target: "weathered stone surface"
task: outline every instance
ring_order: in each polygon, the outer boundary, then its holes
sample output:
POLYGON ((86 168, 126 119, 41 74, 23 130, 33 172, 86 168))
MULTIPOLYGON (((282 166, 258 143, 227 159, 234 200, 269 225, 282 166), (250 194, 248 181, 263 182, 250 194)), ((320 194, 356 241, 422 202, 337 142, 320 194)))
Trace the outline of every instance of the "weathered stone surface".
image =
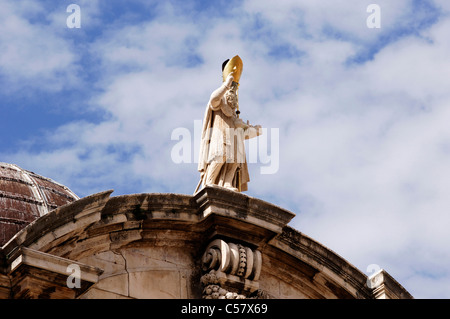
POLYGON ((24 246, 28 247, 35 242, 40 243, 34 245, 34 249, 42 249, 40 246, 52 242, 51 237, 56 238, 55 234, 49 234, 55 231, 60 227, 67 229, 72 229, 69 223, 80 221, 76 226, 82 227, 81 232, 90 224, 86 222, 94 222, 100 218, 102 208, 106 203, 112 191, 107 191, 85 197, 74 202, 69 205, 62 206, 41 217, 16 234, 2 249, 6 256, 13 250, 20 246, 24 246), (85 217, 88 212, 92 213, 94 218, 89 220, 80 218, 76 219, 77 214, 82 213, 85 217), (42 238, 47 235, 48 241, 42 238))
POLYGON ((243 194, 219 187, 206 187, 196 194, 194 198, 199 206, 201 215, 205 217, 211 214, 219 215, 245 221, 250 223, 277 233, 281 233, 282 228, 296 215, 293 213, 261 200, 243 194))
POLYGON ((142 299, 172 299, 189 298, 186 294, 187 286, 187 282, 180 271, 163 269, 165 270, 152 270, 133 272, 129 274, 130 280, 130 297, 142 299))
POLYGON ((375 299, 408 299, 412 298, 408 291, 401 286, 393 277, 388 274, 385 270, 381 269, 367 279, 367 284, 372 291, 372 294, 375 299))
POLYGON ((47 299, 52 298, 59 299, 74 298, 83 293, 93 284, 97 283, 98 277, 103 271, 98 268, 49 254, 22 247, 11 256, 12 261, 6 272, 10 279, 11 277, 10 296, 14 298, 34 298, 47 299), (74 267, 79 271, 76 275, 78 281, 76 289, 68 288, 68 277, 74 273, 70 270, 74 267))
POLYGON ((204 273, 202 269, 202 257, 211 242, 222 240, 230 245, 230 268, 217 273, 218 281, 214 285, 222 285, 225 292, 250 297, 267 295, 272 298, 371 298, 383 296, 390 298, 411 298, 406 290, 387 274, 383 272, 383 285, 374 290, 367 285, 367 277, 343 258, 309 237, 287 226, 295 214, 271 204, 240 193, 217 187, 206 187, 194 196, 170 194, 139 194, 110 197, 111 191, 95 194, 61 207, 38 219, 18 233, 9 243, 0 249, 0 298, 201 298, 204 291, 200 279, 204 273), (83 290, 74 290, 65 285, 64 266, 68 263, 81 264, 87 272, 97 269, 99 273, 90 279, 83 279, 83 290), (17 262, 19 254, 28 248, 34 248, 23 255, 34 262, 17 262), (256 255, 260 256, 260 268, 255 276, 256 255))

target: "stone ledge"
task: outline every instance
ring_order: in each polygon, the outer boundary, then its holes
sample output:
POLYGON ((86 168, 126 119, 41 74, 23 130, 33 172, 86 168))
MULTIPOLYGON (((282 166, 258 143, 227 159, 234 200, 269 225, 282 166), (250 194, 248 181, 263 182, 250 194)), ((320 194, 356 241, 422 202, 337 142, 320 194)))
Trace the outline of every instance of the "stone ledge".
POLYGON ((31 249, 22 247, 11 256, 7 273, 11 280, 11 289, 13 298, 74 298, 85 292, 89 287, 98 282, 98 277, 104 270, 74 261, 31 249), (69 267, 78 266, 79 271, 76 275, 80 285, 72 288, 68 287, 67 281, 72 272, 69 267))
POLYGON ((378 299, 414 299, 412 295, 401 285, 388 273, 382 269, 381 270, 370 276, 367 281, 368 285, 372 290, 373 298, 378 299))
POLYGON ((67 270, 68 265, 77 265, 80 269, 81 280, 87 281, 95 284, 98 280, 98 276, 104 271, 98 268, 57 256, 23 247, 13 255, 10 261, 10 265, 7 272, 12 273, 22 265, 26 265, 47 270, 53 272, 69 276, 70 274, 67 270))
POLYGON ((242 193, 235 192, 222 187, 214 186, 209 186, 204 188, 194 195, 194 200, 199 206, 199 213, 204 218, 211 214, 215 214, 245 221, 270 230, 276 233, 281 233, 283 227, 287 225, 291 219, 295 217, 294 213, 259 199, 254 198, 242 193))
MULTIPOLYGON (((88 215, 94 213, 100 213, 102 208, 108 201, 110 194, 114 191, 110 190, 103 192, 88 196, 68 204, 62 206, 37 219, 20 231, 5 244, 1 249, 3 254, 7 257, 13 253, 19 246, 29 246, 46 234, 51 237, 62 236, 62 234, 56 234, 52 232, 59 227, 68 228, 67 224, 74 223, 80 221, 82 225, 89 219, 88 215)), ((99 214, 97 219, 101 218, 99 214)))
POLYGON ((371 294, 366 284, 367 276, 343 258, 328 248, 300 232, 286 225, 281 234, 276 237, 269 242, 270 245, 287 253, 301 260, 314 268, 319 272, 327 275, 328 277, 347 289, 351 294, 360 298, 370 298, 371 294))
MULTIPOLYGON (((110 198, 112 190, 92 195, 61 207, 38 219, 20 232, 0 249, 0 271, 4 274, 15 272, 15 281, 22 282, 22 286, 27 288, 19 293, 16 288, 15 296, 39 296, 39 292, 31 285, 46 285, 51 290, 51 280, 56 281, 59 291, 54 296, 69 296, 75 292, 66 288, 64 280, 68 276, 63 266, 72 259, 80 259, 109 250, 116 250, 127 247, 143 245, 173 247, 184 247, 196 256, 208 242, 215 239, 229 240, 253 250, 259 249, 266 258, 285 258, 280 265, 303 271, 308 267, 311 292, 317 284, 332 289, 326 285, 335 285, 334 291, 340 289, 355 298, 372 298, 374 293, 366 286, 367 277, 361 272, 338 255, 314 240, 286 225, 295 215, 291 212, 259 199, 219 187, 206 187, 194 195, 168 194, 140 194, 124 195, 110 198), (301 263, 305 264, 305 269, 298 268, 301 263)), ((84 287, 88 287, 92 279, 86 279, 84 287)), ((288 283, 290 279, 287 273, 284 283, 288 283)), ((390 295, 395 297, 399 294, 394 292, 390 295)), ((303 282, 299 281, 299 290, 303 282)))

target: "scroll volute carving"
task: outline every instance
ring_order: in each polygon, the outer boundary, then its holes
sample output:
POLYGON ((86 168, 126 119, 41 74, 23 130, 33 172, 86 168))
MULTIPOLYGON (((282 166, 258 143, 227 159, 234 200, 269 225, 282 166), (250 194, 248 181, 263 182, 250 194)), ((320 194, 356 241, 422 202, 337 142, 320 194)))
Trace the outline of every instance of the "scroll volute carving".
POLYGON ((228 243, 220 239, 215 239, 207 247, 202 257, 202 270, 205 272, 212 270, 218 271, 230 275, 236 276, 254 281, 258 280, 260 275, 262 263, 262 259, 260 251, 249 248, 240 244, 228 243))

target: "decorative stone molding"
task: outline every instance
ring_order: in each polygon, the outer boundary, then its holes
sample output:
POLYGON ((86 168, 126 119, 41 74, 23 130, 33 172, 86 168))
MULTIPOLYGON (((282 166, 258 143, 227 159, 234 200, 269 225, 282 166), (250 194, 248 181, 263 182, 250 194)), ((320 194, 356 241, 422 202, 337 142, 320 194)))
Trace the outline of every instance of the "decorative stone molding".
POLYGON ((250 279, 254 281, 258 280, 260 275, 262 260, 260 251, 251 249, 240 244, 228 243, 220 239, 216 239, 209 244, 204 253, 202 259, 202 267, 203 271, 207 271, 213 269, 226 274, 236 276, 245 279, 250 279))
POLYGON ((259 290, 259 284, 258 280, 260 275, 262 263, 261 251, 254 250, 241 244, 228 243, 220 239, 215 239, 207 247, 202 257, 202 270, 205 274, 201 278, 201 282, 204 287, 203 294, 203 298, 224 299, 241 299, 249 297, 253 295, 261 297, 266 295, 259 290))
POLYGON ((209 272, 201 277, 201 282, 204 287, 202 295, 204 299, 246 299, 246 296, 235 292, 229 291, 221 287, 219 280, 214 269, 209 272))
POLYGON ((373 274, 367 278, 367 285, 372 291, 372 295, 374 299, 413 299, 413 296, 408 293, 397 281, 384 270, 380 269, 379 271, 373 274))
MULTIPOLYGON (((232 218, 238 220, 244 221, 253 226, 264 229, 275 234, 280 234, 283 228, 295 217, 294 213, 259 199, 251 197, 245 194, 226 189, 218 186, 207 186, 193 196, 194 200, 198 206, 200 215, 204 218, 210 215, 223 216, 227 218, 232 218)), ((245 237, 245 234, 240 235, 245 237)))
POLYGON ((248 298, 305 298, 317 299, 330 298, 413 298, 410 294, 383 270, 381 286, 376 279, 369 287, 366 275, 334 252, 313 239, 286 225, 293 214, 269 203, 219 187, 206 187, 193 196, 176 194, 138 194, 110 197, 111 190, 92 195, 60 207, 39 218, 20 231, 0 248, 0 299, 15 298, 211 298, 225 299, 248 298), (68 288, 66 268, 72 264, 78 264, 82 273, 81 288, 68 288))
POLYGON ((97 267, 92 266, 31 249, 23 247, 11 256, 12 261, 8 268, 7 274, 10 279, 11 291, 10 297, 16 299, 20 298, 29 299, 46 299, 50 298, 61 299, 73 299, 84 293, 93 285, 98 282, 98 278, 102 274, 103 270, 97 267), (79 270, 78 276, 79 286, 73 287, 68 287, 68 278, 72 273, 69 269, 74 266, 79 270))

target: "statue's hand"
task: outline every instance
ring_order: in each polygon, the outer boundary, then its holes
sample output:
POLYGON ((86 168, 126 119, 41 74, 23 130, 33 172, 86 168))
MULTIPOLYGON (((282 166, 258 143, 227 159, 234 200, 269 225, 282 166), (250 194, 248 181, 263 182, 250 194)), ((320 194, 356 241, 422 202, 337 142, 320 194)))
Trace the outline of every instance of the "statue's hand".
POLYGON ((263 133, 261 125, 256 125, 254 126, 249 124, 247 120, 247 124, 245 130, 245 139, 249 139, 262 135, 263 133))
POLYGON ((262 134, 262 126, 260 125, 255 125, 254 127, 257 131, 257 136, 263 135, 262 134))
POLYGON ((233 75, 232 74, 231 72, 227 77, 225 81, 225 85, 229 88, 230 88, 232 83, 234 79, 233 75))
POLYGON ((249 124, 244 123, 242 119, 238 118, 236 118, 234 122, 236 127, 239 128, 247 129, 249 126, 249 124))
POLYGON ((250 125, 249 123, 247 120, 247 123, 249 126, 250 127, 256 130, 257 136, 262 135, 262 126, 260 125, 250 125))
POLYGON ((247 119, 247 127, 251 127, 257 130, 259 136, 260 135, 262 134, 262 126, 260 125, 251 125, 247 119))

